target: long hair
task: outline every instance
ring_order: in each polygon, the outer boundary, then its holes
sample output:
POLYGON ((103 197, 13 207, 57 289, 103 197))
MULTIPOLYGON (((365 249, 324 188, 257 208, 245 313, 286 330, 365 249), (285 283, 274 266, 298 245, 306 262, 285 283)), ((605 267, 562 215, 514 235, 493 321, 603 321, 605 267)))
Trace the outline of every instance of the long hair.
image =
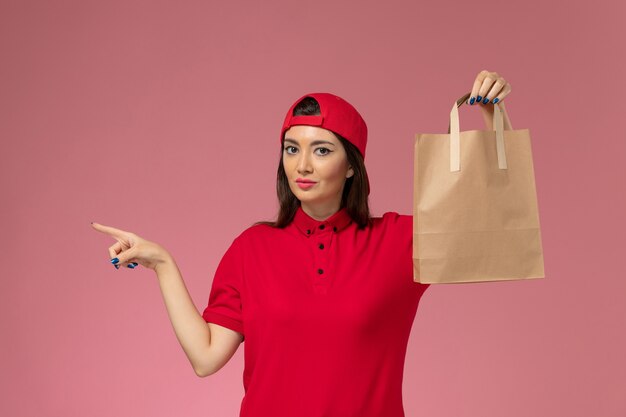
MULTIPOLYGON (((368 178, 363 158, 359 150, 350 142, 341 136, 333 132, 345 149, 347 155, 348 163, 353 167, 354 175, 347 179, 343 190, 340 208, 346 207, 347 212, 360 229, 372 224, 368 203, 369 187, 368 178)), ((279 212, 276 221, 259 221, 253 225, 266 225, 277 228, 284 228, 292 221, 299 206, 300 202, 290 189, 288 181, 283 165, 283 156, 284 136, 281 142, 279 165, 278 163, 276 189, 279 202, 279 212)), ((313 97, 306 97, 294 108, 293 115, 320 115, 319 103, 313 97)))

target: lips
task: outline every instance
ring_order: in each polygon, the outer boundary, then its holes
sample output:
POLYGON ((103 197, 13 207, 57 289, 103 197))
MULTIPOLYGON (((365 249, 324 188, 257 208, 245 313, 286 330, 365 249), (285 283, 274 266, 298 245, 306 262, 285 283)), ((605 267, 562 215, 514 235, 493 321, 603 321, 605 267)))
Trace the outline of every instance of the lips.
POLYGON ((315 183, 297 183, 299 188, 304 189, 309 189, 315 186, 315 183))
POLYGON ((298 187, 304 190, 307 190, 313 188, 316 184, 316 182, 308 180, 302 179, 301 178, 296 180, 296 185, 297 183, 298 187))

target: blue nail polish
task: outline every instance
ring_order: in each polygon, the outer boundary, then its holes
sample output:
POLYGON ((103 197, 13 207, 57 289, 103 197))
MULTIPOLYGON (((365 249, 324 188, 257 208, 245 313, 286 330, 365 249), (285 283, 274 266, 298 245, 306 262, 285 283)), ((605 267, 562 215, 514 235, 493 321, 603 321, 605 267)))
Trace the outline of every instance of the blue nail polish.
POLYGON ((112 265, 117 269, 119 269, 119 265, 112 265))
POLYGON ((119 260, 116 256, 116 258, 111 259, 111 263, 113 264, 117 264, 119 261, 119 260))
POLYGON ((483 99, 482 98, 479 94, 477 97, 477 101, 479 102, 483 99))
POLYGON ((131 264, 128 264, 127 267, 132 269, 135 268, 135 264, 134 266, 131 262, 131 264))
POLYGON ((493 100, 493 104, 496 104, 499 100, 500 99, 496 98, 493 100))
POLYGON ((489 101, 489 100, 486 96, 484 100, 483 99, 483 104, 487 104, 489 101))
POLYGON ((470 101, 470 105, 473 105, 475 101, 475 97, 471 97, 470 101))

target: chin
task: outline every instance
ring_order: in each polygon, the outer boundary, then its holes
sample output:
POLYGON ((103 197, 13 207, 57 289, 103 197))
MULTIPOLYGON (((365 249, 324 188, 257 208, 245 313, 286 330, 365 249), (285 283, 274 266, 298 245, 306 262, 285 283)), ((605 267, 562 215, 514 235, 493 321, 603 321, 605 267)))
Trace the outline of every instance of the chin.
POLYGON ((304 196, 301 194, 295 194, 296 198, 301 202, 303 202, 310 203, 315 201, 315 198, 312 198, 309 196, 304 195, 304 196))
POLYGON ((309 195, 305 193, 299 192, 294 193, 294 194, 298 200, 302 203, 302 202, 309 203, 313 203, 318 200, 317 196, 309 195))

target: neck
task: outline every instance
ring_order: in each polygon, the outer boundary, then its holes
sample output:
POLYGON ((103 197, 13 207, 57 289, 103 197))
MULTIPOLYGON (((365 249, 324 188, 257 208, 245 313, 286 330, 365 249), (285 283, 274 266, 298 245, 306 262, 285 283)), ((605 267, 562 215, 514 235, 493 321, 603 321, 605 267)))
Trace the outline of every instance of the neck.
POLYGON ((301 206, 304 212, 312 218, 319 221, 322 221, 330 217, 340 210, 339 204, 326 205, 328 206, 320 205, 310 205, 305 203, 301 203, 301 206))

